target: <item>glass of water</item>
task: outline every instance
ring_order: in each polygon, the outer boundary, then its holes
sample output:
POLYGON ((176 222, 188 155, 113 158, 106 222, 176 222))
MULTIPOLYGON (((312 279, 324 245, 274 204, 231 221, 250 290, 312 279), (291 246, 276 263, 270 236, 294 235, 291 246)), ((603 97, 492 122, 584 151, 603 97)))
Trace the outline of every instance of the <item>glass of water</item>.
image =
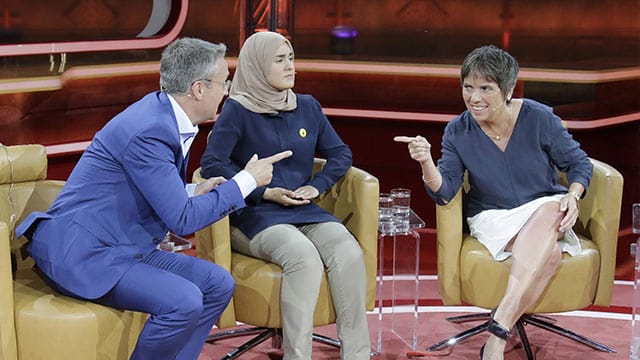
POLYGON ((640 203, 634 203, 632 206, 632 232, 635 234, 640 234, 640 203))
POLYGON ((410 224, 409 220, 410 216, 410 206, 411 190, 406 188, 395 188, 390 191, 390 195, 392 199, 393 207, 393 218, 395 226, 396 232, 400 234, 407 234, 410 229, 410 224))
POLYGON ((378 225, 379 223, 379 232, 383 235, 391 235, 394 233, 393 210, 393 204, 392 199, 389 193, 379 193, 379 208, 378 212, 379 218, 378 225))

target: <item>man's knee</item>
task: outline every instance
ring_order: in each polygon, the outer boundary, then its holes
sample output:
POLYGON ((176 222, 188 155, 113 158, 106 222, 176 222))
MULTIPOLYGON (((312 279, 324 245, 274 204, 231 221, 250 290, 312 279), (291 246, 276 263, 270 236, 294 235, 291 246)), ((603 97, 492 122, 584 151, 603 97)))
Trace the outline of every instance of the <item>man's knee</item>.
POLYGON ((232 297, 235 287, 235 282, 231 274, 225 271, 224 275, 222 276, 222 280, 219 284, 217 294, 221 297, 228 303, 232 297))
POLYGON ((194 323, 198 321, 204 311, 203 296, 202 292, 194 285, 191 291, 183 291, 179 297, 172 302, 172 308, 170 312, 171 316, 176 320, 194 323))
POLYGON ((211 266, 208 271, 208 276, 206 276, 206 281, 202 287, 202 292, 206 298, 221 298, 229 300, 233 294, 235 287, 235 282, 231 274, 226 270, 217 266, 211 266))

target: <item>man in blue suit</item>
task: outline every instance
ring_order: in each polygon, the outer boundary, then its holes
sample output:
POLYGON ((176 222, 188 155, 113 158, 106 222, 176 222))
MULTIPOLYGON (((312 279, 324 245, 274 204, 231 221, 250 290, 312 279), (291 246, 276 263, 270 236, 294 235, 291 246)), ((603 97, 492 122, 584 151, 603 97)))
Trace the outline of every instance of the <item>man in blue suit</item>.
POLYGON ((31 239, 28 250, 52 287, 64 294, 117 308, 143 312, 151 314, 138 339, 131 359, 197 359, 208 334, 230 300, 234 287, 231 275, 215 264, 194 257, 157 250, 157 245, 169 230, 178 234, 191 234, 245 205, 244 198, 257 187, 271 182, 273 163, 291 155, 290 150, 262 159, 252 158, 241 171, 228 181, 223 178, 212 178, 196 186, 185 182, 188 151, 199 124, 214 117, 221 99, 228 93, 228 65, 225 59, 226 46, 191 38, 183 38, 173 42, 163 51, 160 66, 160 91, 150 93, 113 118, 97 133, 77 164, 60 194, 47 213, 33 212, 17 229, 18 236, 24 235, 31 239))

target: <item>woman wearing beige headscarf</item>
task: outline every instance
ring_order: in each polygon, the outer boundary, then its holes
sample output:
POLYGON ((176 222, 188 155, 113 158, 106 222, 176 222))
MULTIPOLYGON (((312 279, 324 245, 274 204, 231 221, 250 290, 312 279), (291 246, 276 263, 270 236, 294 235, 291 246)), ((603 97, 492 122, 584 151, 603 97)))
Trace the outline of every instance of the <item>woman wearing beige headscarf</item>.
POLYGON ((322 275, 326 266, 337 317, 338 336, 342 342, 341 358, 351 360, 369 359, 370 345, 365 308, 366 278, 362 252, 357 242, 345 227, 334 217, 311 201, 338 181, 352 165, 351 150, 339 137, 323 113, 320 105, 312 96, 296 94, 291 90, 296 80, 292 46, 286 38, 274 32, 259 32, 248 38, 240 52, 229 99, 225 104, 212 132, 201 162, 203 177, 219 176, 232 177, 255 153, 260 157, 287 149, 294 151, 291 157, 274 164, 273 177, 269 187, 259 187, 247 197, 247 207, 231 215, 232 233, 232 247, 237 251, 278 264, 283 270, 281 294, 281 308, 285 359, 311 359, 313 316, 322 275), (316 153, 327 159, 324 169, 312 177, 313 160, 316 153))

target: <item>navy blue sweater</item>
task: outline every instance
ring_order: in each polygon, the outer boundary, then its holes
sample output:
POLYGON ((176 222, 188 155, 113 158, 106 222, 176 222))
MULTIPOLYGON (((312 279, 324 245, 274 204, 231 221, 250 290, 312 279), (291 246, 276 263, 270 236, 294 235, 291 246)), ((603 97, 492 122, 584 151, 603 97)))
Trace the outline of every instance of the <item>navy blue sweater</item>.
MULTIPOLYGON (((325 192, 343 176, 352 164, 352 154, 350 149, 339 137, 323 113, 320 105, 312 96, 297 94, 297 108, 291 111, 284 111, 274 115, 253 113, 231 98, 227 100, 214 126, 201 161, 201 173, 203 177, 222 176, 230 178, 244 167, 253 154, 258 154, 260 159, 285 150, 293 150, 292 156, 274 164, 273 178, 268 187, 280 187, 292 190, 304 185, 312 185, 321 193, 325 192), (323 170, 312 177, 313 160, 316 155, 328 159, 323 170)), ((234 213, 230 217, 231 224, 237 227, 250 239, 263 229, 276 224, 300 224, 337 221, 332 215, 313 203, 305 205, 287 207, 262 199, 266 187, 259 187, 251 193, 247 199, 247 207, 234 213)))
POLYGON ((442 156, 438 162, 438 166, 443 178, 442 186, 435 193, 426 187, 428 193, 436 203, 443 205, 456 194, 462 184, 464 171, 468 169, 470 186, 466 212, 468 218, 484 210, 491 209, 511 209, 543 196, 567 192, 566 188, 558 183, 558 170, 566 172, 569 183, 577 182, 588 188, 593 168, 586 154, 563 126, 559 117, 555 115, 549 107, 529 99, 523 99, 523 103, 510 139, 503 153, 482 130, 467 110, 447 124, 442 141, 442 156))

